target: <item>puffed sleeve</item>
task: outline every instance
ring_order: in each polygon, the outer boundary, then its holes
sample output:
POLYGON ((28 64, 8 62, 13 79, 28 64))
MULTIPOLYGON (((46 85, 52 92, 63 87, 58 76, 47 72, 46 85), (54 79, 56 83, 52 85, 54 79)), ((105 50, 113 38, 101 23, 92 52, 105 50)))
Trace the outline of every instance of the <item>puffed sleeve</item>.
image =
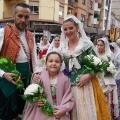
POLYGON ((4 35, 4 28, 1 28, 0 31, 0 51, 1 51, 3 43, 4 35))
MULTIPOLYGON (((1 28, 0 31, 0 51, 1 51, 3 43, 4 37, 4 28, 1 28)), ((5 72, 2 70, 0 70, 0 77, 2 77, 5 72)))

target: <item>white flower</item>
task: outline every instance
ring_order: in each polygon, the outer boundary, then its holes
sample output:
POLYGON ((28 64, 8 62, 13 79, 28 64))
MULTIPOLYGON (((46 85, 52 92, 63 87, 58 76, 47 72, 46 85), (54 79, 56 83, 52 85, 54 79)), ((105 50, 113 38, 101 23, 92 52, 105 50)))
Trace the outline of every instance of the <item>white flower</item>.
POLYGON ((26 88, 26 89, 24 93, 24 95, 32 95, 38 90, 39 86, 38 84, 32 84, 30 85, 26 88))
POLYGON ((117 71, 116 70, 114 65, 111 61, 108 68, 107 66, 107 71, 111 73, 112 74, 113 74, 117 71))
POLYGON ((87 55, 86 57, 90 59, 95 56, 91 54, 92 55, 87 55))
POLYGON ((93 55, 87 55, 87 58, 92 59, 93 57, 93 63, 96 67, 98 64, 101 64, 101 60, 97 57, 93 55))
POLYGON ((94 61, 93 60, 94 65, 98 66, 96 65, 101 64, 101 60, 97 57, 95 56, 93 57, 94 61))

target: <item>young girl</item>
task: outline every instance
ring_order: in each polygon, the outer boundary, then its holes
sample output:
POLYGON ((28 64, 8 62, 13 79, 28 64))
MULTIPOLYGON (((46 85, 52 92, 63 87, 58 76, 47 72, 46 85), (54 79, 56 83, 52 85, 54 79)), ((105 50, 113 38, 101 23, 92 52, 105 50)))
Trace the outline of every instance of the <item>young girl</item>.
POLYGON ((73 97, 71 91, 71 85, 69 80, 67 76, 64 75, 64 73, 60 72, 61 65, 62 63, 62 59, 59 53, 55 52, 50 52, 46 57, 46 66, 47 70, 43 70, 41 73, 40 78, 37 82, 39 82, 39 80, 43 80, 44 90, 45 91, 47 95, 47 99, 50 103, 54 110, 53 116, 48 116, 41 112, 41 109, 40 111, 39 107, 44 105, 44 103, 39 101, 40 102, 30 103, 28 105, 25 113, 24 120, 39 120, 37 119, 46 120, 70 120, 69 111, 72 110, 72 109, 74 105, 73 97))

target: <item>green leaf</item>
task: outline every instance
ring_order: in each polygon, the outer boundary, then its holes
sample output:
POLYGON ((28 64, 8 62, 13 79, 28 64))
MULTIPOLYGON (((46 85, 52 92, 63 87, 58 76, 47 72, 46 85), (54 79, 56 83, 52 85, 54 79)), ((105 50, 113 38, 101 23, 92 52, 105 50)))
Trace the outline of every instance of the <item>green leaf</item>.
POLYGON ((89 72, 93 75, 95 74, 94 70, 93 69, 92 71, 89 72))
MULTIPOLYGON (((17 70, 15 65, 11 59, 9 58, 0 57, 0 69, 4 70, 3 71, 16 74, 16 76, 13 76, 12 79, 16 82, 21 75, 19 71, 17 70)), ((21 90, 22 89, 24 89, 24 85, 22 81, 20 84, 20 81, 18 82, 16 87, 21 90)))
POLYGON ((45 99, 40 99, 44 102, 44 106, 41 106, 40 108, 42 112, 49 116, 53 115, 53 110, 54 110, 51 106, 49 102, 45 99))

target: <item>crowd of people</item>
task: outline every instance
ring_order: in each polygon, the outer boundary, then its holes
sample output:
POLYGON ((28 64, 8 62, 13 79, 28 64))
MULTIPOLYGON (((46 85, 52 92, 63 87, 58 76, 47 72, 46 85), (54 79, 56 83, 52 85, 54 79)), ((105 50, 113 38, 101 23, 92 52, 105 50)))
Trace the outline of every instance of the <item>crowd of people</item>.
POLYGON ((7 73, 0 69, 0 120, 21 120, 19 119, 27 120, 90 120, 115 120, 119 117, 120 103, 120 39, 116 40, 116 42, 112 42, 105 37, 99 38, 94 38, 89 39, 86 34, 81 23, 75 16, 71 15, 66 17, 63 22, 61 29, 61 35, 56 35, 53 40, 51 44, 49 42, 46 36, 43 36, 42 39, 38 45, 39 49, 38 56, 36 53, 36 44, 32 35, 31 32, 26 29, 30 19, 30 7, 25 3, 18 3, 15 7, 14 16, 14 25, 9 24, 4 28, 0 29, 0 56, 3 57, 10 58, 15 64, 17 69, 21 74, 23 83, 24 81, 25 88, 30 84, 38 84, 42 80, 44 87, 44 89, 47 95, 47 99, 51 105, 54 110, 51 116, 46 115, 41 111, 39 107, 44 106, 45 103, 43 101, 31 102, 25 102, 21 97, 24 93, 24 91, 20 91, 16 88, 16 84, 12 77, 16 75, 12 73, 7 73), (82 56, 83 51, 88 55, 92 54, 102 60, 109 61, 107 62, 115 65, 116 70, 115 74, 111 76, 108 73, 106 76, 105 72, 92 74, 90 73, 83 74, 82 66, 84 66, 82 56), (32 71, 33 75, 29 76, 32 71), (80 80, 77 80, 79 76, 80 80))

